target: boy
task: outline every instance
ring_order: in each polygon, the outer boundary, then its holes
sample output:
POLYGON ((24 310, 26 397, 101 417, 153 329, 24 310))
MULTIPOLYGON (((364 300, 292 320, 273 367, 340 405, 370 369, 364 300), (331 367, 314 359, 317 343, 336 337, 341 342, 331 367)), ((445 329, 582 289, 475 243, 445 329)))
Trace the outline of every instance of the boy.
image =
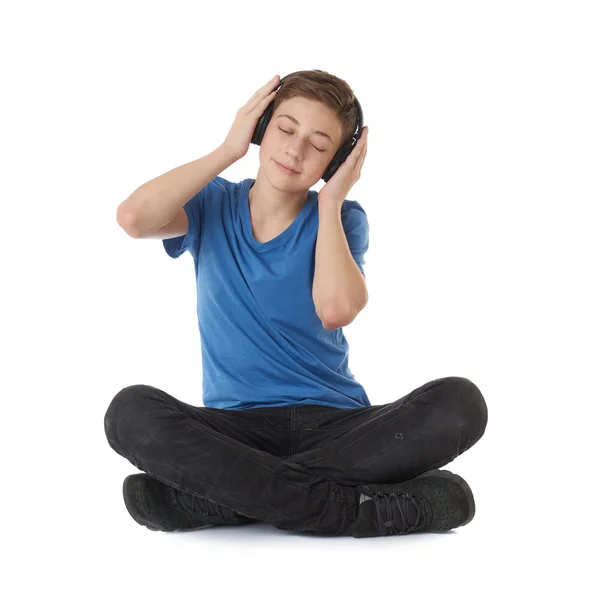
POLYGON ((366 127, 348 157, 318 193, 310 189, 325 173, 338 149, 356 134, 359 107, 347 83, 323 71, 301 71, 286 77, 281 86, 277 76, 259 89, 239 111, 226 139, 214 152, 145 183, 118 207, 117 221, 132 238, 161 238, 166 252, 175 259, 186 251, 194 256, 203 370, 203 407, 191 406, 150 385, 130 385, 112 399, 104 420, 109 445, 145 473, 129 475, 123 483, 124 502, 134 520, 154 531, 186 531, 212 525, 232 525, 262 521, 281 529, 318 534, 366 537, 424 531, 441 532, 469 523, 475 513, 474 497, 467 483, 458 475, 438 469, 472 446, 483 435, 487 422, 487 406, 479 389, 466 378, 449 377, 432 381, 394 402, 374 407, 348 367, 348 346, 341 328, 352 322, 368 302, 363 266, 368 243, 368 221, 359 202, 344 199, 360 175, 367 148, 366 127), (258 177, 233 184, 218 174, 246 154, 260 119, 272 102, 274 108, 260 145, 258 177))

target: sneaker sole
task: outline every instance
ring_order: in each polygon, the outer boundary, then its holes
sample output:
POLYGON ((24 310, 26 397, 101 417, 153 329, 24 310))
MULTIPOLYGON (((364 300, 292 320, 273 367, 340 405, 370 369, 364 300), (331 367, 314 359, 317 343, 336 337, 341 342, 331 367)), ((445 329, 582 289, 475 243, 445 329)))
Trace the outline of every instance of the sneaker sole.
MULTIPOLYGON (((439 477, 451 480, 459 484, 461 488, 464 492, 467 498, 469 510, 469 519, 466 521, 457 527, 468 525, 472 521, 475 515, 475 503, 473 494, 471 489, 467 482, 463 478, 456 474, 446 470, 436 470, 434 477, 439 477)), ((429 477, 433 476, 430 471, 414 477, 416 479, 428 476, 429 477)))

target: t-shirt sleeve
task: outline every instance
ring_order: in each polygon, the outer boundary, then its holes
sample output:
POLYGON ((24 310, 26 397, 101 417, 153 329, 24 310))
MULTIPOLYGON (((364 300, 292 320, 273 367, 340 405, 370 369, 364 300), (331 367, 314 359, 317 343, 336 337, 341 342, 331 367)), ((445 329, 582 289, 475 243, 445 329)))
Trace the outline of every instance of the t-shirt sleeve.
POLYGON ((365 262, 364 256, 369 247, 369 226, 367 217, 365 212, 358 202, 354 201, 346 201, 347 208, 342 211, 342 222, 351 253, 361 272, 365 275, 363 266, 365 262))
POLYGON ((199 251, 203 219, 203 205, 207 191, 207 185, 188 201, 183 207, 187 215, 188 221, 188 230, 185 235, 162 240, 164 248, 168 255, 173 258, 177 258, 182 255, 185 251, 189 251, 193 256, 199 255, 199 251))

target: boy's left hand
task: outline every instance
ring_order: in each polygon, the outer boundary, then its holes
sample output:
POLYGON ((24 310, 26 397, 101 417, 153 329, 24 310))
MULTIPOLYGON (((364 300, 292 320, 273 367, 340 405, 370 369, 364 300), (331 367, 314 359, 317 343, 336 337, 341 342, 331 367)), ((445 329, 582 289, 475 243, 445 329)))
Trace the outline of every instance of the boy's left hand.
POLYGON ((327 202, 332 202, 337 204, 340 209, 342 205, 353 185, 359 180, 362 166, 366 157, 367 149, 367 141, 368 127, 365 126, 359 140, 348 157, 335 173, 323 187, 318 194, 318 198, 319 204, 327 202))

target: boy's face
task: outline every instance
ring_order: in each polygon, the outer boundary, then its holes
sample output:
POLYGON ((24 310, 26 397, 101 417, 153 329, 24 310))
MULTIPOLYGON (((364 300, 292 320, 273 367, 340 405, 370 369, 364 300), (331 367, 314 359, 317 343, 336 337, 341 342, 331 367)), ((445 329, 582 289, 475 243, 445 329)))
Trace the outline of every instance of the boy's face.
POLYGON ((295 97, 281 103, 272 116, 260 146, 259 158, 261 166, 270 182, 278 188, 282 187, 289 190, 307 190, 319 180, 338 149, 342 138, 342 126, 335 112, 320 102, 300 97, 295 97), (280 168, 277 163, 290 167, 296 173, 291 173, 280 168), (323 132, 326 136, 316 132, 323 132))

